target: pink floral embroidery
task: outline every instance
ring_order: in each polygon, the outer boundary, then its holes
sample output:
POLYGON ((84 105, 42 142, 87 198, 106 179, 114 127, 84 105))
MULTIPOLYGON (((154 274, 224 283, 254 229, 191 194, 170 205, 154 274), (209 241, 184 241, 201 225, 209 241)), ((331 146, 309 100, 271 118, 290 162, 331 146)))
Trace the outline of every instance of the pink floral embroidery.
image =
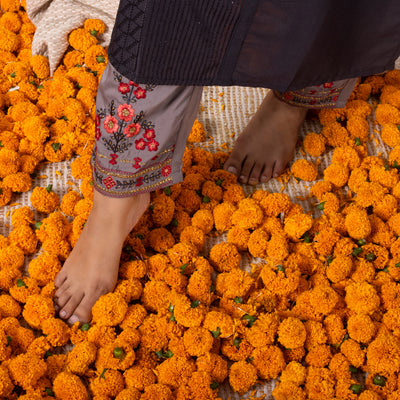
POLYGON ((104 123, 104 127, 107 132, 111 134, 112 134, 117 131, 119 127, 118 122, 116 118, 111 116, 112 115, 108 115, 105 120, 104 123))
POLYGON ((136 87, 138 88, 134 91, 134 93, 137 99, 146 98, 146 90, 140 87, 136 87))
POLYGON ((127 122, 131 120, 134 116, 134 109, 130 106, 132 105, 124 104, 120 104, 118 108, 118 115, 120 119, 127 122))
POLYGON ((113 165, 117 164, 116 158, 117 160, 118 156, 117 154, 110 154, 111 160, 108 162, 113 165))
POLYGON ((111 176, 107 176, 109 177, 103 179, 103 184, 107 187, 105 188, 110 189, 116 185, 115 181, 114 180, 111 176))
POLYGON ((143 183, 143 177, 140 177, 137 179, 136 186, 141 186, 143 183))
POLYGON ((164 166, 161 170, 161 174, 163 177, 167 177, 171 173, 172 169, 170 165, 168 165, 164 166))
POLYGON ((153 161, 156 160, 158 157, 158 155, 156 155, 150 159, 153 161))
POLYGON ((101 137, 101 133, 100 128, 96 127, 95 130, 95 139, 98 141, 101 137))
POLYGON ((151 141, 147 142, 147 146, 149 151, 157 151, 159 144, 159 142, 158 142, 153 139, 151 141))
POLYGON ((146 129, 144 134, 143 135, 144 138, 148 140, 150 140, 154 138, 155 138, 155 136, 154 129, 146 129))
POLYGON ((147 144, 143 138, 139 138, 141 139, 135 141, 136 149, 139 150, 143 150, 145 149, 146 145, 147 144))
POLYGON ((126 83, 121 82, 119 85, 118 89, 120 93, 125 94, 129 93, 130 92, 130 88, 128 84, 126 83))
POLYGON ((141 128, 141 126, 138 122, 137 124, 131 124, 126 127, 123 132, 126 137, 130 137, 134 136, 138 134, 141 128))
POLYGON ((134 167, 132 168, 139 169, 140 167, 140 163, 142 160, 141 158, 137 157, 134 158, 135 164, 131 165, 134 167))

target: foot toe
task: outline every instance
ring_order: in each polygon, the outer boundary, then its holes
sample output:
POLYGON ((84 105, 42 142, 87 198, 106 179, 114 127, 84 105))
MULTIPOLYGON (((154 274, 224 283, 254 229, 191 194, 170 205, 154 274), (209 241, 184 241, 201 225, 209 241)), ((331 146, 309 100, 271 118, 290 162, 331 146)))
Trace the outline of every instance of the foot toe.
POLYGON ((66 303, 68 302, 71 297, 71 292, 67 289, 59 292, 58 290, 55 295, 55 303, 59 308, 59 309, 63 308, 66 303))
POLYGON ((79 320, 79 321, 83 323, 88 322, 91 320, 91 312, 92 308, 97 300, 99 296, 95 296, 93 297, 85 295, 84 297, 75 311, 74 314, 79 320))
POLYGON ((255 185, 259 183, 261 178, 261 173, 263 170, 263 164, 257 163, 255 164, 254 164, 253 168, 250 174, 248 182, 252 185, 255 185))
POLYGON ((64 305, 59 313, 59 316, 64 319, 69 319, 72 315, 80 303, 85 294, 81 293, 74 293, 70 298, 66 304, 64 305))
POLYGON ((248 181, 254 165, 254 160, 253 160, 249 157, 248 156, 245 160, 239 173, 239 181, 242 183, 248 183, 248 181))
POLYGON ((241 172, 242 164, 244 159, 243 154, 239 152, 234 148, 231 153, 224 165, 224 169, 229 172, 235 174, 233 175, 239 176, 240 170, 241 172))
POLYGON ((261 183, 264 183, 268 181, 272 178, 272 174, 273 166, 269 165, 266 165, 263 170, 261 174, 261 178, 260 179, 261 183))
POLYGON ((65 270, 61 269, 61 270, 57 275, 55 279, 54 284, 56 288, 60 288, 66 279, 67 278, 67 274, 66 274, 65 270))

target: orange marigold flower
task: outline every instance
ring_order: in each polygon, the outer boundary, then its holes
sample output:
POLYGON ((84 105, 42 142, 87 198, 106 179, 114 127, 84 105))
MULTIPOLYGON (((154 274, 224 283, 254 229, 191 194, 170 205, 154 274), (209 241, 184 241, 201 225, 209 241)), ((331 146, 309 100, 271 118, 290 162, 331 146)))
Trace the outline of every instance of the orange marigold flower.
POLYGON ((123 375, 125 381, 128 388, 134 388, 138 390, 142 391, 148 386, 156 383, 156 376, 153 371, 149 368, 142 366, 134 365, 125 371, 123 375))
POLYGON ((336 256, 332 261, 326 268, 326 276, 331 282, 336 283, 341 281, 347 278, 350 274, 353 266, 353 262, 352 257, 348 256, 336 256))
POLYGON ((309 349, 307 354, 305 358, 305 361, 307 365, 317 367, 324 367, 329 364, 330 360, 332 359, 332 355, 330 346, 322 344, 321 344, 313 347, 314 348, 309 349))
POLYGON ((85 66, 94 71, 104 71, 105 67, 108 62, 108 55, 106 50, 101 46, 97 45, 93 45, 85 51, 85 56, 84 60, 85 62, 85 66))
POLYGON ((228 231, 226 241, 230 243, 233 243, 239 251, 244 251, 247 249, 250 236, 250 231, 247 229, 242 228, 235 226, 228 231))
POLYGON ((204 209, 196 211, 191 220, 193 226, 198 228, 202 230, 205 234, 209 233, 213 228, 214 222, 213 213, 209 210, 204 209))
POLYGON ((242 360, 232 364, 229 370, 229 382, 232 389, 242 395, 246 392, 256 383, 257 379, 257 369, 253 365, 246 362, 247 361, 242 360))
POLYGON ((357 142, 359 144, 358 140, 362 143, 366 142, 368 140, 369 132, 369 126, 368 121, 364 118, 366 117, 354 116, 350 116, 347 122, 346 127, 347 130, 351 138, 356 139, 356 144, 357 142))
POLYGON ((92 309, 93 318, 92 319, 96 324, 107 326, 113 326, 117 325, 121 323, 127 311, 128 307, 127 303, 124 300, 120 294, 109 293, 100 297, 95 304, 92 309))
POLYGON ((218 274, 215 282, 216 292, 221 296, 225 296, 232 299, 239 297, 245 297, 254 283, 254 279, 250 275, 248 272, 239 269, 235 269, 229 272, 218 274))
POLYGON ((349 146, 341 146, 334 149, 332 156, 332 164, 341 164, 347 167, 351 170, 360 167, 360 159, 356 151, 353 147, 349 146))
POLYGON ((300 239, 312 226, 313 221, 311 216, 303 213, 299 213, 285 219, 284 224, 284 230, 287 234, 291 240, 295 241, 300 239))
POLYGON ((82 341, 84 342, 77 343, 73 349, 68 353, 67 365, 69 372, 71 372, 78 375, 82 375, 86 373, 88 369, 90 364, 94 362, 96 358, 97 349, 94 343, 86 341, 82 341))
POLYGON ((30 60, 30 63, 33 71, 39 79, 43 80, 44 79, 48 78, 50 73, 49 63, 48 59, 44 56, 40 55, 33 55, 30 60))
POLYGON ((16 226, 10 233, 9 236, 10 243, 16 244, 23 250, 25 254, 32 254, 36 251, 37 243, 37 238, 33 230, 27 225, 16 226))
POLYGON ((10 30, 5 27, 0 25, 0 50, 11 52, 12 52, 16 51, 19 45, 20 41, 20 40, 19 36, 10 30))
POLYGON ((283 320, 280 324, 278 330, 278 341, 286 348, 290 349, 299 347, 303 346, 306 339, 306 330, 302 322, 298 318, 290 317, 283 320))
POLYGON ((336 122, 334 122, 330 124, 323 127, 321 134, 325 137, 326 141, 326 143, 333 147, 344 145, 348 142, 349 135, 346 129, 340 124, 336 122))
POLYGON ((216 337, 226 338, 232 336, 235 330, 235 325, 233 319, 228 315, 220 311, 209 311, 206 315, 203 324, 203 326, 207 329, 216 337))
POLYGON ((395 107, 389 104, 378 104, 378 105, 375 111, 375 117, 377 122, 382 125, 387 124, 392 124, 399 125, 400 123, 400 111, 395 107))
POLYGON ((61 400, 89 400, 88 392, 86 388, 78 376, 66 371, 64 372, 60 372, 55 378, 53 384, 53 389, 56 396, 58 398, 61 400))
MULTIPOLYGON (((173 356, 175 357, 168 358, 163 362, 156 368, 157 372, 158 382, 164 385, 167 385, 175 389, 181 386, 186 384, 192 375, 195 370, 195 366, 192 360, 188 360, 184 358, 173 356)), ((152 397, 154 398, 147 397, 149 400, 155 398, 160 398, 158 397, 152 397)))
POLYGON ((360 343, 364 343, 366 344, 370 342, 375 335, 377 328, 375 324, 369 316, 365 314, 353 314, 348 318, 347 325, 347 329, 350 337, 354 340, 360 343))
POLYGON ((382 124, 381 137, 384 142, 385 143, 389 146, 392 147, 399 146, 400 144, 400 132, 397 126, 397 125, 390 123, 386 124, 382 124))
POLYGON ((263 267, 261 271, 260 276, 266 288, 277 295, 286 296, 296 290, 299 284, 300 272, 299 270, 286 268, 280 264, 278 265, 272 266, 268 264, 263 267))
POLYGON ((81 156, 72 161, 70 166, 72 175, 76 179, 91 179, 92 174, 90 164, 90 155, 86 155, 88 156, 81 156))
POLYGON ((334 398, 335 390, 335 384, 336 382, 333 375, 331 371, 326 368, 317 367, 309 366, 307 370, 305 389, 308 394, 310 398, 334 398))
POLYGON ((195 246, 200 252, 205 245, 206 239, 204 232, 200 229, 193 226, 189 226, 184 228, 180 235, 180 239, 181 243, 188 243, 195 246))
POLYGON ((232 226, 232 214, 236 211, 236 207, 231 203, 225 202, 216 206, 213 210, 214 222, 216 230, 221 233, 231 228, 232 226))
POLYGON ((16 173, 7 175, 3 180, 3 187, 11 189, 14 192, 28 192, 31 187, 32 182, 31 178, 29 174, 25 172, 18 172, 16 173))
POLYGON ((272 392, 274 399, 279 400, 306 400, 306 395, 302 388, 290 381, 281 382, 277 385, 276 385, 272 392))
POLYGON ((310 190, 310 194, 311 196, 315 196, 317 199, 321 201, 322 197, 323 194, 332 190, 332 185, 330 182, 326 181, 319 181, 313 185, 310 190))
POLYGON ((32 295, 27 298, 22 315, 27 323, 34 329, 39 329, 42 323, 46 320, 54 317, 55 312, 53 302, 50 298, 38 294, 36 295, 32 295))
POLYGON ((24 276, 25 277, 18 278, 13 286, 10 287, 9 292, 12 297, 16 300, 21 303, 25 303, 28 297, 29 296, 35 294, 40 294, 40 289, 36 281, 30 277, 24 276))
POLYGON ((358 192, 360 186, 368 180, 368 172, 363 169, 359 168, 355 168, 355 169, 351 171, 348 181, 348 185, 350 189, 351 190, 356 193, 358 192))
MULTIPOLYGON (((224 189, 223 197, 223 201, 226 202, 230 202, 237 206, 237 205, 241 200, 245 199, 246 196, 244 192, 243 186, 236 184, 228 184, 224 189)), ((253 197, 253 199, 257 200, 253 197)))
POLYGON ((374 75, 373 76, 367 77, 364 81, 364 83, 368 83, 371 86, 372 94, 377 94, 381 91, 385 84, 384 79, 382 76, 374 75))
POLYGON ((19 145, 19 140, 17 134, 13 132, 3 131, 4 132, 0 132, 0 141, 3 147, 9 149, 9 150, 18 151, 19 145))
POLYGON ((357 368, 361 367, 364 363, 365 359, 365 352, 366 351, 361 348, 359 343, 358 343, 352 339, 347 339, 341 344, 340 349, 341 351, 346 357, 350 362, 350 364, 357 368))
POLYGON ((19 156, 17 152, 9 149, 7 148, 0 148, 0 177, 3 178, 11 174, 14 174, 18 172, 20 167, 20 161, 19 156))
POLYGON ((171 390, 167 384, 163 384, 157 383, 158 384, 153 384, 146 387, 143 394, 141 395, 140 400, 151 400, 155 399, 164 400, 173 400, 173 395, 171 391, 171 390))
POLYGON ((239 268, 241 257, 236 247, 231 243, 222 242, 217 244, 210 249, 209 257, 210 263, 214 266, 217 271, 221 272, 230 271, 236 268, 239 268))
POLYGON ((287 194, 283 193, 271 193, 261 199, 259 203, 264 212, 265 216, 270 217, 275 217, 282 213, 287 213, 291 206, 291 202, 290 198, 287 194))
POLYGON ((383 199, 382 199, 375 204, 374 209, 375 214, 383 220, 386 221, 394 214, 397 212, 398 207, 398 203, 397 199, 393 196, 389 194, 385 195, 384 195, 383 199))
POLYGON ((99 19, 86 19, 84 23, 84 29, 86 29, 91 35, 96 36, 96 35, 104 33, 105 29, 105 25, 103 21, 99 19))
POLYGON ((397 165, 400 165, 400 146, 396 146, 390 151, 389 156, 389 162, 391 166, 396 165, 393 163, 397 162, 396 166, 397 165))
POLYGON ((79 193, 73 190, 72 190, 68 192, 62 197, 62 198, 60 206, 61 211, 68 216, 74 216, 76 215, 74 210, 75 206, 80 199, 81 201, 81 197, 79 193))
POLYGON ((358 313, 363 314, 371 314, 378 309, 380 303, 380 299, 374 287, 366 282, 355 282, 345 287, 346 293, 345 300, 348 308, 358 313))
POLYGON ((318 115, 320 122, 322 125, 326 125, 330 124, 339 120, 344 120, 346 116, 345 109, 343 108, 323 108, 325 109, 318 110, 318 115))
POLYGON ((82 28, 79 28, 72 31, 69 36, 69 44, 76 50, 80 50, 85 51, 89 49, 93 45, 97 44, 97 40, 95 36, 91 35, 88 31, 82 28))
POLYGON ((52 346, 56 347, 57 346, 64 346, 68 341, 70 337, 68 325, 65 322, 58 318, 51 318, 44 321, 41 326, 42 331, 46 338, 52 346))
POLYGON ((196 119, 191 129, 191 131, 187 140, 191 143, 199 143, 204 141, 206 133, 204 129, 204 125, 196 119))
POLYGON ((262 379, 266 379, 268 380, 277 378, 279 374, 283 371, 286 365, 283 354, 279 347, 271 345, 260 348, 256 348, 251 354, 252 359, 251 363, 257 370, 258 376, 262 379))
POLYGON ((371 114, 372 110, 372 106, 365 101, 363 100, 352 100, 347 102, 345 109, 347 117, 347 118, 356 117, 356 116, 364 118, 371 114))
POLYGON ((349 236, 357 240, 363 239, 367 237, 371 232, 371 225, 368 218, 367 212, 364 209, 354 208, 345 216, 345 225, 349 236))
POLYGON ((122 375, 119 371, 108 369, 104 373, 102 373, 97 376, 90 381, 90 389, 94 396, 94 398, 98 398, 102 396, 106 398, 114 398, 123 390, 125 385, 124 380, 122 375))
POLYGON ((291 172, 293 176, 297 179, 303 180, 306 181, 312 181, 316 180, 318 173, 316 166, 310 161, 303 159, 299 159, 292 164, 291 168, 291 172))
POLYGON ((325 149, 325 140, 323 136, 319 134, 312 132, 306 134, 304 138, 303 145, 305 151, 310 155, 314 157, 318 157, 322 155, 324 153, 325 149))
POLYGON ((59 205, 60 201, 58 195, 52 191, 52 185, 47 186, 46 188, 42 187, 35 187, 32 192, 30 197, 30 201, 33 207, 39 211, 44 213, 49 214, 55 210, 59 205))
POLYGON ((192 356, 198 357, 203 355, 209 352, 213 345, 213 337, 207 329, 203 327, 189 327, 183 335, 183 341, 186 351, 192 356))
POLYGON ((255 200, 249 198, 241 200, 238 204, 238 209, 233 213, 232 217, 232 221, 233 225, 238 226, 245 229, 255 229, 262 222, 263 216, 263 212, 261 208, 257 204, 255 200))
POLYGON ((340 187, 344 186, 347 182, 349 177, 349 172, 348 168, 344 165, 334 163, 336 164, 330 164, 324 171, 324 180, 329 182, 331 183, 336 187, 340 187))

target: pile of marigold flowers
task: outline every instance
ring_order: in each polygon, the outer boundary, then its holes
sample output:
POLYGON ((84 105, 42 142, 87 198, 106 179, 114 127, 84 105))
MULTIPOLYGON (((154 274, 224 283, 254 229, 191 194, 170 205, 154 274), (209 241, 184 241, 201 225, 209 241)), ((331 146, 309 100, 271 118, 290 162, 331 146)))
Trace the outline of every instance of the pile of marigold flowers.
MULTIPOLYGON (((0 236, 0 398, 82 400, 106 400, 197 400, 218 399, 218 387, 227 380, 233 390, 242 395, 262 381, 277 380, 272 395, 277 400, 327 399, 400 400, 400 212, 400 184, 398 172, 400 165, 400 72, 394 71, 360 81, 345 109, 319 111, 322 132, 306 134, 302 145, 308 157, 292 163, 291 173, 297 180, 312 181, 324 176, 311 187, 310 198, 320 216, 314 219, 285 194, 257 190, 248 198, 234 176, 221 168, 228 155, 220 152, 211 153, 199 147, 187 147, 183 158, 184 182, 153 193, 151 205, 127 239, 122 252, 118 284, 113 292, 101 297, 95 304, 91 324, 69 326, 56 316, 53 300, 54 279, 78 239, 92 207, 93 188, 89 161, 94 135, 94 102, 98 81, 108 58, 105 50, 97 45, 96 35, 102 33, 102 21, 92 20, 70 34, 71 49, 50 80, 46 58, 29 54, 34 29, 19 1, 0 0, 0 196, 2 206, 22 192, 30 191, 30 203, 44 217, 35 221, 33 210, 27 206, 16 208, 11 215, 12 229, 8 237, 0 236), (32 188, 32 176, 40 169, 42 161, 58 162, 79 154, 70 165, 73 176, 81 181, 80 191, 68 190, 60 199, 50 186, 32 188), (381 139, 391 148, 388 159, 368 155, 366 144, 369 139, 368 119, 373 114, 372 102, 380 100, 374 115, 382 130, 381 139), (333 152, 331 164, 322 171, 316 160, 330 148, 333 152), (226 233, 226 239, 205 252, 206 239, 226 233), (35 255, 28 265, 28 276, 23 270, 26 257, 35 255), (242 267, 248 254, 252 259, 251 269, 242 267)), ((201 125, 196 121, 191 141, 206 137, 201 125)))

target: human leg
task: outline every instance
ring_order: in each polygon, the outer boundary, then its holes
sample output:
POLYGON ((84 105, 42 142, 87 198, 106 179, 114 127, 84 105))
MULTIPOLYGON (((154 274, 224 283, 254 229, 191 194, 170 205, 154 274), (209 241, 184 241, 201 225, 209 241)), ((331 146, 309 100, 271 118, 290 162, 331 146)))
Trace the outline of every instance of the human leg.
POLYGON ((109 64, 103 75, 98 92, 96 108, 96 143, 91 160, 94 186, 95 190, 92 210, 81 234, 74 248, 55 281, 57 289, 55 296, 60 315, 71 323, 88 321, 94 304, 101 295, 113 290, 117 280, 120 256, 124 240, 148 207, 150 199, 149 192, 178 182, 182 179, 181 162, 187 136, 196 116, 202 89, 198 87, 191 87, 138 85, 123 77, 109 64))
POLYGON ((238 138, 230 156, 225 165, 225 169, 237 175, 241 183, 255 184, 264 182, 283 173, 286 166, 292 159, 299 131, 309 108, 337 108, 344 107, 358 79, 349 79, 306 88, 296 91, 282 93, 270 91, 249 123, 238 138))

